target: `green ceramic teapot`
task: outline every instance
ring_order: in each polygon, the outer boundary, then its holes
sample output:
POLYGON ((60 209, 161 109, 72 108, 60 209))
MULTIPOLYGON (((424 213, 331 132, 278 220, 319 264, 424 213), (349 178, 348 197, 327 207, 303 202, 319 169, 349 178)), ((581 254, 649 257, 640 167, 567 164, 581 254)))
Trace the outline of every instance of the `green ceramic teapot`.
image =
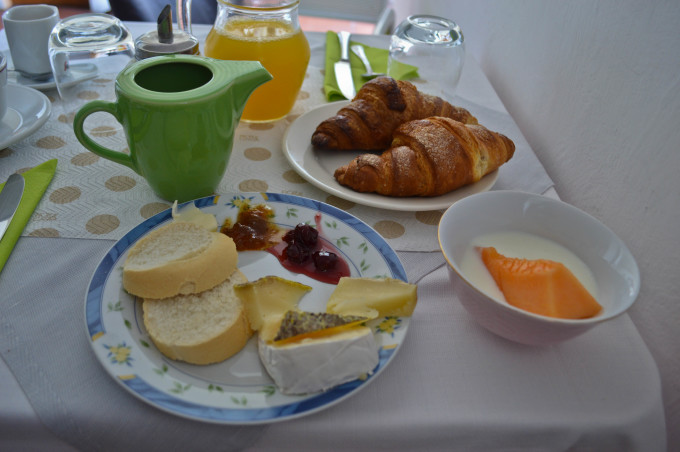
POLYGON ((177 200, 181 202, 213 194, 225 173, 232 150, 234 131, 239 122, 245 103, 254 89, 273 78, 258 61, 223 61, 192 55, 169 55, 150 58, 133 63, 120 72, 115 81, 116 102, 92 101, 83 106, 74 117, 74 131, 81 144, 97 155, 128 167, 144 177, 157 195, 169 201, 177 200), (130 154, 106 148, 95 142, 84 130, 85 119, 91 114, 98 111, 111 113, 124 128, 130 154))

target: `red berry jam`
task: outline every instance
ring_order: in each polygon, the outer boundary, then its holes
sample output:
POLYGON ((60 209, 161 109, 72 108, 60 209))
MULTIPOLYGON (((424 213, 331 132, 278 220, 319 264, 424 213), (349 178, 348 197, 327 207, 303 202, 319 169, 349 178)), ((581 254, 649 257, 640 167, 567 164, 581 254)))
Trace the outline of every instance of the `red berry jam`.
POLYGON ((321 214, 315 214, 316 228, 304 223, 298 224, 294 229, 284 232, 270 220, 275 216, 272 208, 266 205, 251 206, 245 203, 240 209, 236 222, 232 223, 230 219, 226 220, 220 231, 233 239, 238 251, 257 250, 265 250, 276 256, 284 268, 294 272, 304 274, 323 283, 337 284, 340 278, 344 276, 350 276, 349 266, 335 246, 321 236, 321 214))

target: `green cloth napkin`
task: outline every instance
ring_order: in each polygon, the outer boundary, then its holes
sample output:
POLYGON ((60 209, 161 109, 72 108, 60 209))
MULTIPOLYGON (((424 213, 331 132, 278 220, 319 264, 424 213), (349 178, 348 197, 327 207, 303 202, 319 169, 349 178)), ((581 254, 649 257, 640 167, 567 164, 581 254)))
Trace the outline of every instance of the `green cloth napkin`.
MULTIPOLYGON (((57 159, 52 159, 33 168, 21 174, 25 181, 25 188, 21 201, 13 218, 4 236, 0 241, 0 272, 1 272, 15 245, 22 233, 32 214, 54 176, 57 164, 57 159)), ((4 188, 5 182, 0 187, 4 188)))
MULTIPOLYGON (((328 31, 326 37, 326 49, 324 91, 328 101, 335 101, 345 99, 338 87, 336 80, 334 69, 334 63, 340 59, 341 53, 339 40, 337 33, 328 31)), ((385 73, 387 72, 388 50, 376 48, 364 45, 360 43, 350 42, 350 46, 356 44, 362 45, 374 71, 385 73)), ((350 49, 350 63, 356 90, 358 91, 363 84, 367 81, 360 76, 365 72, 365 67, 359 58, 350 49)), ((401 63, 397 63, 393 77, 400 80, 404 80, 418 77, 417 67, 401 63)))

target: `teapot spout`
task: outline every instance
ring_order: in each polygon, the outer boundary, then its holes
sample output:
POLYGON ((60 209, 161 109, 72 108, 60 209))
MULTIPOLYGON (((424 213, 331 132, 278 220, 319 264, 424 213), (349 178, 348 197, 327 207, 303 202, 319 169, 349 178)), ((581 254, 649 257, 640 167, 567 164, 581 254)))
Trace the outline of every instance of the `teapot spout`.
POLYGON ((240 69, 234 79, 232 87, 232 91, 234 96, 235 104, 245 106, 246 102, 254 90, 261 85, 269 81, 274 77, 265 69, 259 61, 241 61, 237 62, 231 61, 225 61, 224 63, 232 64, 238 63, 240 69))

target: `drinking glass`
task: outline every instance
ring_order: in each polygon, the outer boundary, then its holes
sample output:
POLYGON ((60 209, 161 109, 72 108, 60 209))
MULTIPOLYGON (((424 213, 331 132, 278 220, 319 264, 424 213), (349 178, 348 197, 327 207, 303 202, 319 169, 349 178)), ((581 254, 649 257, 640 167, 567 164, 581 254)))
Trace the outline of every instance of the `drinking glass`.
POLYGON ((413 81, 421 91, 451 100, 459 81, 463 68, 465 56, 465 49, 463 33, 460 28, 454 21, 440 17, 428 15, 412 15, 403 21, 397 28, 391 38, 387 71, 389 75, 396 78, 396 66, 400 63, 408 64, 417 67, 419 78, 413 81))
POLYGON ((73 99, 74 86, 88 76, 96 74, 98 68, 93 63, 73 64, 74 61, 97 59, 107 57, 108 62, 98 61, 98 67, 106 69, 107 65, 120 71, 134 56, 134 42, 131 34, 119 19, 109 15, 100 13, 87 13, 73 16, 63 19, 54 27, 50 35, 48 50, 51 65, 56 87, 61 98, 66 101, 73 99), (114 57, 115 61, 111 61, 110 57, 114 57))

